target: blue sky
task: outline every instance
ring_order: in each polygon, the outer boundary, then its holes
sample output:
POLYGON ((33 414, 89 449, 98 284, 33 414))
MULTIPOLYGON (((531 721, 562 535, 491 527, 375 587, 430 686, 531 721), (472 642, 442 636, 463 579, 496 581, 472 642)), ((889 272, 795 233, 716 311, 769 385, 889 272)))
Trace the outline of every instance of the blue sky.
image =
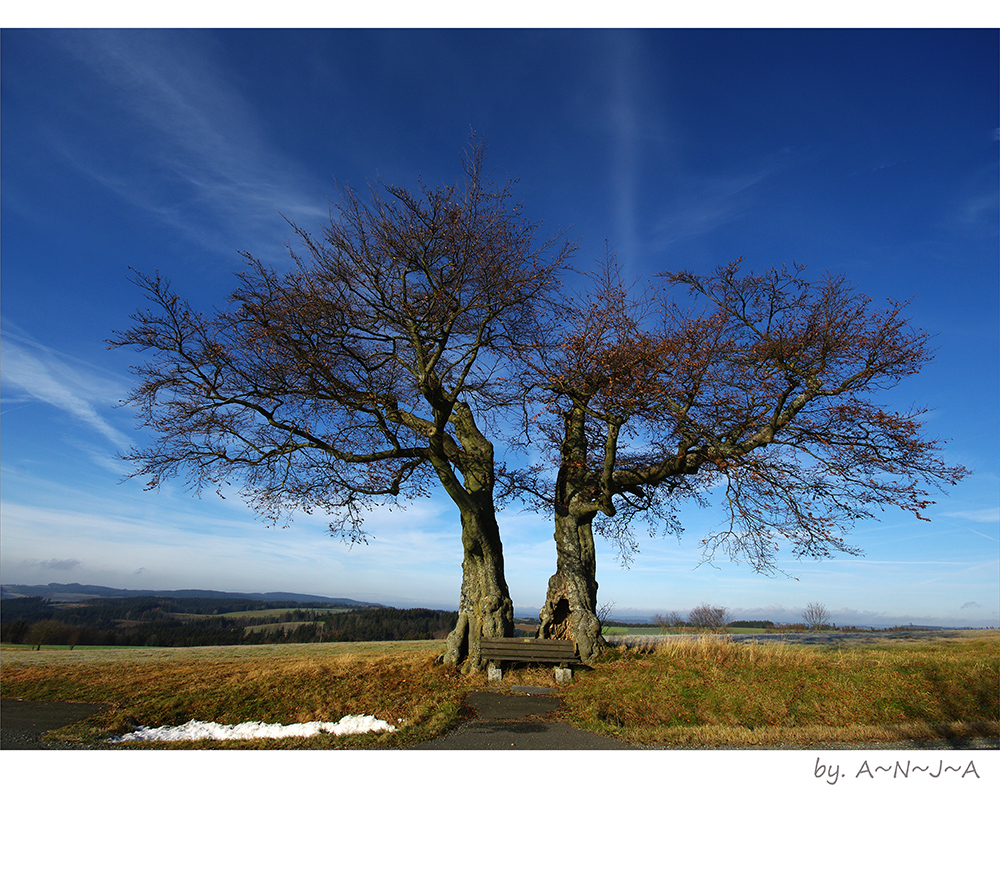
MULTIPOLYGON (((741 615, 796 620, 808 601, 822 601, 838 623, 998 625, 998 523, 998 43, 996 30, 592 30, 57 31, 5 30, 0 37, 2 212, 0 575, 5 583, 81 582, 120 587, 291 591, 456 608, 461 573, 457 511, 443 496, 370 517, 371 544, 351 549, 327 536, 323 516, 299 516, 288 528, 266 526, 235 496, 194 498, 179 484, 148 494, 113 455, 143 439, 128 408, 115 408, 130 386, 131 353, 107 351, 104 341, 143 301, 127 270, 165 273, 181 295, 205 309, 224 304, 245 250, 281 263, 290 233, 282 215, 313 231, 322 226, 340 181, 362 187, 377 177, 402 185, 454 182, 472 129, 487 142, 498 178, 512 177, 528 215, 580 242, 577 263, 588 268, 610 242, 631 278, 682 268, 705 273, 741 255, 753 270, 798 260, 815 273, 840 272, 876 300, 909 300, 914 323, 935 334, 936 362, 890 395, 893 406, 928 405, 927 435, 949 441, 945 454, 975 473, 928 512, 931 524, 893 513, 850 534, 866 557, 782 564, 789 576, 763 577, 728 561, 699 567, 699 541, 719 516, 688 509, 683 539, 648 539, 630 570, 621 569, 609 548, 599 554, 600 596, 622 616, 721 604, 741 615)), ((518 611, 538 611, 555 558, 549 523, 514 508, 501 516, 510 587, 518 611)))

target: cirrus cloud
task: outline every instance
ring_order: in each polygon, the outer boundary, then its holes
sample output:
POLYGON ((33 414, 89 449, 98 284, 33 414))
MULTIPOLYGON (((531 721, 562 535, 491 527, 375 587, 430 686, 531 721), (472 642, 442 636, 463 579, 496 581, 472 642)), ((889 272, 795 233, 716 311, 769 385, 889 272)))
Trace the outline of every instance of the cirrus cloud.
POLYGON ((102 416, 96 404, 109 405, 117 401, 121 393, 118 386, 95 370, 86 367, 74 359, 66 360, 53 350, 5 330, 0 367, 4 389, 18 393, 18 400, 30 400, 50 405, 102 436, 120 450, 127 450, 131 444, 129 439, 102 416))

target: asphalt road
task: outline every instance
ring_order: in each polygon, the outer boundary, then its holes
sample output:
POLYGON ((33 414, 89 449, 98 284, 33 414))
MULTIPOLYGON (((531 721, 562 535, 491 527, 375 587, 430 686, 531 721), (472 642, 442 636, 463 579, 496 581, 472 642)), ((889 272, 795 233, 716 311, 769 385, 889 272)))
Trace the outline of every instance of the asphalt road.
POLYGON ((26 701, 7 699, 0 699, 0 749, 10 750, 65 749, 73 745, 44 743, 41 738, 43 733, 66 726, 90 717, 104 708, 104 704, 26 701))

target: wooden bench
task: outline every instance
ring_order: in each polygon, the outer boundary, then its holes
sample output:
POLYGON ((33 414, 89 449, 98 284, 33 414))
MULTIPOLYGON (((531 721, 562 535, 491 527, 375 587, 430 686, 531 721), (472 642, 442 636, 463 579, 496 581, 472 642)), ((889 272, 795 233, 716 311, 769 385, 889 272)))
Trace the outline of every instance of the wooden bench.
POLYGON ((495 680, 502 678, 502 663, 550 663, 556 665, 556 682, 569 681, 572 677, 572 666, 581 663, 574 641, 567 640, 527 638, 483 638, 480 642, 480 651, 482 660, 488 663, 488 679, 495 680))

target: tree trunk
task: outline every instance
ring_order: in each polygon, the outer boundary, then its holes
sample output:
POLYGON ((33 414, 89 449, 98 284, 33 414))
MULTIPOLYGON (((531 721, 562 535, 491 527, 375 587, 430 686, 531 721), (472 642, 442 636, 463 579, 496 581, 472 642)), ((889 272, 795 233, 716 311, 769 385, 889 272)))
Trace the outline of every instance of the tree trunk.
POLYGON ((549 580, 546 601, 540 613, 539 638, 569 639, 576 642, 579 656, 584 663, 592 661, 603 647, 600 622, 596 612, 597 591, 595 550, 592 523, 599 508, 593 496, 586 496, 582 493, 592 486, 588 484, 587 461, 587 441, 585 431, 585 401, 575 401, 564 414, 564 435, 561 447, 561 466, 556 480, 555 501, 555 534, 557 561, 556 572, 549 580))
POLYGON ((463 547, 463 573, 458 621, 447 640, 442 662, 451 666, 462 664, 465 673, 482 667, 480 639, 514 636, 513 606, 505 578, 502 544, 496 516, 494 497, 495 476, 493 444, 479 431, 471 410, 462 402, 446 402, 435 410, 440 420, 431 440, 431 461, 445 489, 460 511, 463 547), (445 417, 452 422, 460 447, 443 434, 445 417), (459 481, 456 470, 463 476, 459 481))
POLYGON ((463 662, 463 672, 481 669, 480 642, 482 638, 512 637, 514 633, 513 605, 505 579, 501 538, 495 516, 491 508, 479 510, 468 509, 462 513, 463 573, 458 622, 448 637, 443 662, 454 667, 463 662))
POLYGON ((596 561, 592 528, 593 511, 581 516, 571 511, 560 511, 556 514, 555 533, 557 556, 557 572, 549 579, 546 601, 540 613, 539 638, 569 639, 576 642, 580 659, 589 664, 603 648, 600 621, 596 613, 597 592, 596 561))

